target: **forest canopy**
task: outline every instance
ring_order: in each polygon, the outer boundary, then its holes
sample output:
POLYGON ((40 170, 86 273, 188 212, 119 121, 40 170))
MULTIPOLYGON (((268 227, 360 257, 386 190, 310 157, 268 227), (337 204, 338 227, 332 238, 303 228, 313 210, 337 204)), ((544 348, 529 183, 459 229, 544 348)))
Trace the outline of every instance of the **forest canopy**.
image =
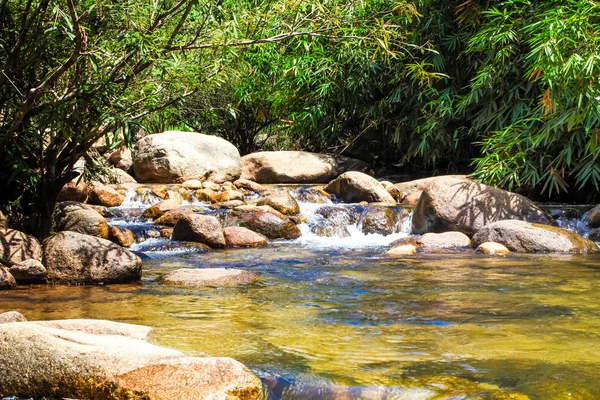
POLYGON ((27 229, 43 237, 50 229, 48 222, 61 187, 77 176, 74 165, 79 159, 94 159, 93 146, 101 139, 108 147, 131 146, 136 135, 173 129, 192 130, 223 136, 237 146, 243 154, 264 149, 298 149, 341 154, 359 158, 389 172, 433 174, 465 170, 486 183, 546 198, 565 198, 582 201, 596 199, 600 182, 599 146, 600 130, 600 6, 592 1, 462 0, 458 1, 320 0, 223 0, 215 2, 192 0, 0 0, 0 179, 7 185, 0 195, 0 203, 14 214, 20 214, 27 229))

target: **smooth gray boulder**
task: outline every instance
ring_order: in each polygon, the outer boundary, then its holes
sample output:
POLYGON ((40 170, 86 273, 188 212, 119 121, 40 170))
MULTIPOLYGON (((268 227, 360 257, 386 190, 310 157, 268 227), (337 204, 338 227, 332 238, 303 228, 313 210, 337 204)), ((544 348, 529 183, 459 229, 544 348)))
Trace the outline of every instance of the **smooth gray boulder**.
POLYGON ((596 252, 599 250, 597 245, 593 242, 565 229, 517 220, 502 220, 487 225, 481 229, 473 236, 472 241, 473 247, 477 248, 482 244, 488 242, 495 242, 503 245, 511 251, 520 252, 546 252, 569 253, 585 253, 596 252))
POLYGON ((513 219, 551 225, 555 224, 553 218, 524 196, 471 181, 462 179, 448 178, 440 178, 431 183, 423 192, 415 207, 412 220, 412 233, 417 234, 422 234, 430 232, 439 233, 450 231, 458 231, 471 236, 486 225, 500 220, 513 219))
POLYGON ((335 195, 339 199, 347 203, 356 203, 364 201, 370 203, 374 202, 381 203, 388 205, 396 205, 396 202, 380 182, 368 175, 357 171, 351 171, 342 174, 327 185, 324 189, 327 193, 335 195))
POLYGON ((197 179, 202 181, 206 180, 219 183, 239 179, 241 172, 241 159, 238 151, 231 143, 219 137, 192 132, 168 131, 163 133, 148 135, 136 143, 133 164, 135 175, 139 182, 172 183, 180 183, 188 180, 197 179))
POLYGON ((187 357, 178 351, 150 344, 146 340, 151 328, 100 320, 66 320, 60 321, 7 323, 0 325, 0 341, 3 345, 0 355, 0 397, 13 396, 32 398, 125 399, 138 398, 162 400, 219 399, 255 400, 259 396, 262 386, 259 378, 239 362, 229 358, 200 357, 187 357))
POLYGON ((264 151, 250 154, 242 157, 242 172, 241 179, 248 180, 259 183, 326 183, 343 173, 351 170, 358 171, 368 171, 369 167, 365 162, 347 157, 299 151, 264 151))

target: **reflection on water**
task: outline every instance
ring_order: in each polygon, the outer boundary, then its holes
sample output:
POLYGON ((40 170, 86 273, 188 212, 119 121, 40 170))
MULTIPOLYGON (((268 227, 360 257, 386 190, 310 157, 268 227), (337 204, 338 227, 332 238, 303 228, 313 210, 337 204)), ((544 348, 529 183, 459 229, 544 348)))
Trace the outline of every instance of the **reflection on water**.
POLYGON ((0 311, 19 310, 29 319, 99 318, 154 326, 152 341, 195 355, 231 356, 251 367, 270 388, 272 398, 299 399, 477 398, 600 399, 600 256, 516 256, 501 258, 442 254, 395 260, 381 257, 382 248, 333 250, 306 249, 299 244, 283 244, 263 249, 216 251, 212 253, 156 255, 146 263, 142 284, 95 287, 40 287, 0 293, 0 311), (244 268, 260 275, 263 280, 248 286, 197 289, 160 286, 153 281, 158 274, 180 267, 224 267, 244 268))

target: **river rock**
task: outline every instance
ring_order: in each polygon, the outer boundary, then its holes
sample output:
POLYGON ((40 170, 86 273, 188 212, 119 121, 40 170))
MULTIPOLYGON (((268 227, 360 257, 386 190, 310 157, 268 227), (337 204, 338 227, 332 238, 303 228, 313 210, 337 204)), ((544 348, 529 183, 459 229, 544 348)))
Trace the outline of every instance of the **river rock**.
POLYGON ((215 203, 210 206, 210 208, 214 210, 223 209, 233 209, 246 204, 241 200, 231 200, 229 201, 215 203))
POLYGON ((285 215, 295 215, 299 214, 300 210, 299 206, 297 202, 291 194, 287 191, 279 191, 262 198, 257 202, 257 206, 262 206, 264 205, 269 206, 285 215))
POLYGON ((124 170, 118 168, 114 168, 109 172, 113 175, 114 183, 119 184, 128 184, 132 183, 134 184, 138 182, 128 173, 124 170))
POLYGON ((218 192, 217 194, 217 192, 213 190, 208 188, 204 188, 196 191, 195 196, 198 201, 208 202, 209 203, 213 203, 217 201, 218 192))
POLYGON ((228 247, 258 247, 267 245, 267 238, 263 235, 255 232, 243 227, 237 227, 233 226, 231 227, 227 227, 223 229, 223 233, 228 247))
POLYGON ((359 220, 359 226, 362 232, 366 234, 377 234, 386 236, 394 232, 395 219, 395 215, 393 211, 386 207, 368 206, 359 220))
POLYGON ((329 193, 334 195, 341 200, 348 203, 358 203, 364 201, 371 203, 376 202, 391 205, 396 205, 396 201, 376 179, 366 174, 355 171, 351 171, 343 174, 328 184, 324 190, 329 193))
POLYGON ((415 245, 409 244, 400 244, 389 249, 386 253, 386 255, 393 256, 404 256, 417 254, 416 253, 417 250, 415 245))
POLYGON ((108 156, 108 160, 110 164, 114 165, 118 169, 128 171, 132 168, 133 164, 133 158, 132 153, 130 149, 126 147, 122 147, 115 150, 108 156))
POLYGON ((235 212, 236 211, 247 213, 266 212, 267 212, 272 214, 276 216, 281 219, 285 219, 286 217, 285 215, 269 206, 242 205, 244 206, 239 206, 235 208, 235 212))
POLYGON ((54 216, 56 231, 72 231, 105 239, 108 238, 109 230, 107 221, 100 213, 90 206, 75 202, 62 202, 57 205, 54 216))
POLYGON ((496 221, 511 219, 515 219, 544 224, 554 224, 553 218, 543 211, 528 199, 520 195, 467 180, 451 178, 440 178, 431 183, 423 192, 415 208, 412 221, 413 234, 421 234, 432 232, 439 233, 449 231, 457 231, 462 232, 470 236, 486 225, 496 221))
POLYGON ((197 211, 197 207, 193 206, 183 206, 177 208, 173 210, 169 210, 153 222, 159 225, 171 226, 175 226, 178 221, 185 216, 191 214, 195 213, 197 211))
POLYGON ((6 267, 0 266, 0 290, 12 289, 13 288, 17 285, 17 283, 15 279, 6 267))
POLYGON ((243 201, 244 199, 244 194, 236 190, 226 190, 222 192, 217 194, 214 199, 214 202, 221 203, 233 201, 238 200, 243 201))
POLYGON ((226 248, 226 243, 221 224, 216 217, 207 215, 189 214, 179 220, 174 227, 172 238, 179 241, 188 241, 204 243, 213 248, 226 248))
POLYGON ((42 248, 38 240, 34 237, 13 229, 4 228, 0 228, 0 263, 10 266, 17 264, 29 259, 42 260, 42 248))
POLYGON ((242 174, 241 178, 260 183, 326 183, 343 173, 350 170, 359 171, 368 171, 368 165, 362 161, 345 157, 298 151, 274 151, 253 153, 242 157, 242 174))
POLYGON ((256 212, 252 213, 240 212, 236 212, 236 214, 250 230, 260 233, 271 239, 277 239, 281 238, 286 239, 295 239, 301 236, 301 233, 299 229, 292 221, 287 218, 281 218, 269 212, 256 212))
POLYGON ((0 325, 0 342, 4 345, 0 357, 0 396, 15 396, 26 398, 128 399, 137 398, 164 400, 210 399, 226 399, 253 400, 259 397, 262 385, 259 379, 243 365, 230 358, 207 358, 186 357, 178 351, 150 344, 146 340, 151 328, 100 320, 66 320, 61 321, 9 323, 0 325))
POLYGON ((135 235, 131 230, 124 227, 115 226, 111 226, 109 230, 109 239, 113 242, 121 246, 129 248, 135 243, 135 235))
POLYGON ((184 286, 221 286, 229 284, 247 284, 255 281, 259 278, 254 274, 245 270, 224 268, 200 268, 193 269, 186 268, 173 271, 161 276, 157 280, 159 283, 171 285, 184 286))
POLYGON ((89 197, 88 202, 92 204, 109 207, 116 207, 122 204, 125 200, 125 196, 119 193, 112 188, 105 185, 98 183, 96 183, 90 187, 89 193, 89 197))
POLYGON ((184 188, 194 190, 198 190, 203 188, 202 182, 200 180, 196 179, 191 179, 193 180, 188 180, 184 182, 183 182, 181 186, 184 188))
POLYGON ((268 189, 264 186, 250 180, 246 179, 238 179, 232 184, 239 189, 244 189, 248 191, 257 193, 262 192, 267 190, 268 189))
POLYGON ((474 235, 472 241, 475 248, 486 242, 495 242, 503 245, 512 251, 519 252, 544 252, 581 253, 598 252, 598 247, 595 243, 572 232, 561 228, 517 220, 504 220, 491 223, 482 228, 474 235))
POLYGON ((403 205, 415 206, 423 191, 433 183, 439 180, 443 181, 447 179, 469 180, 466 175, 446 175, 442 176, 431 177, 398 183, 393 186, 402 194, 398 196, 403 205))
POLYGON ((15 279, 17 283, 22 284, 29 284, 44 283, 47 275, 47 271, 43 264, 38 260, 33 259, 29 259, 16 264, 9 268, 9 271, 15 279))
POLYGON ((597 205, 588 212, 585 217, 585 220, 591 228, 600 228, 600 205, 597 205))
POLYGON ((148 135, 136 143, 136 151, 134 157, 134 169, 136 177, 142 182, 175 183, 195 179, 203 181, 208 180, 214 182, 232 181, 240 177, 241 169, 241 162, 238 150, 230 143, 224 139, 214 136, 191 132, 168 131, 163 133, 148 135))
POLYGON ((481 244, 476 248, 476 252, 479 253, 492 255, 496 254, 498 255, 502 255, 510 253, 510 250, 503 245, 499 243, 493 242, 486 242, 481 244))
POLYGON ((160 217, 169 211, 177 209, 181 206, 181 202, 175 199, 167 199, 169 200, 164 200, 157 203, 153 205, 144 211, 143 216, 146 218, 150 218, 155 219, 160 217))
POLYGON ((44 264, 48 271, 47 280, 54 283, 85 284, 123 283, 137 281, 141 278, 142 261, 139 257, 127 250, 107 240, 74 232, 64 231, 52 236, 44 241, 44 264))
POLYGON ((57 202, 63 202, 67 201, 78 202, 82 203, 87 201, 89 188, 83 179, 82 179, 77 182, 75 181, 67 182, 63 187, 59 193, 57 198, 57 202))
POLYGON ((9 311, 11 312, 0 313, 0 324, 12 323, 17 322, 26 322, 27 320, 22 314, 16 311, 9 311))
POLYGON ((417 239, 417 244, 422 247, 427 248, 455 248, 468 247, 471 245, 471 241, 468 236, 460 232, 445 232, 443 233, 428 233, 421 236, 417 239))

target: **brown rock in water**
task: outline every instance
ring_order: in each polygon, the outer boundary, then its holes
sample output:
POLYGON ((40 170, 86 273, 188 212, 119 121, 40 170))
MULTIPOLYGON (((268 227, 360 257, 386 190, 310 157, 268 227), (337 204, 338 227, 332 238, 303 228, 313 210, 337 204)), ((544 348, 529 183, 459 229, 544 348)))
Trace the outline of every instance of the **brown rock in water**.
POLYGON ((151 187, 151 193, 160 198, 164 200, 168 199, 169 197, 169 190, 168 186, 164 185, 157 185, 151 187))
POLYGON ((226 190, 216 195, 214 202, 227 202, 235 200, 239 200, 243 201, 244 199, 244 194, 236 190, 226 190))
POLYGON ((134 233, 130 230, 126 228, 117 226, 111 226, 109 232, 109 239, 113 242, 121 246, 129 248, 135 243, 135 237, 134 233))
POLYGON ((468 247, 471 245, 471 241, 468 236, 460 232, 446 232, 442 233, 428 233, 423 235, 416 240, 417 245, 426 248, 455 248, 468 247))
POLYGON ((186 357, 178 351, 150 344, 146 340, 151 328, 99 320, 67 320, 59 321, 10 323, 0 325, 0 341, 6 346, 0 354, 0 395, 14 395, 25 398, 128 399, 182 400, 195 399, 224 399, 253 400, 258 399, 262 388, 261 380, 241 364, 230 358, 196 357, 186 357))
POLYGON ((160 236, 164 238, 171 238, 173 233, 173 228, 161 228, 160 231, 160 236))
POLYGON ((386 253, 386 255, 393 256, 403 256, 412 255, 416 254, 416 248, 414 245, 410 244, 402 244, 393 247, 389 249, 386 253))
POLYGON ((5 290, 14 288, 17 284, 17 283, 15 279, 12 275, 7 268, 0 266, 0 290, 5 290))
POLYGON ((362 161, 345 157, 297 151, 268 151, 249 154, 241 158, 242 164, 242 179, 260 183, 326 183, 343 173, 347 171, 365 171, 369 169, 368 164, 362 161))
POLYGON ((235 212, 236 211, 247 213, 266 212, 267 212, 272 214, 276 216, 281 219, 285 219, 286 217, 285 215, 269 206, 260 206, 246 205, 242 205, 244 206, 239 206, 235 208, 235 212))
POLYGON ((192 214, 198 209, 194 206, 183 206, 166 212, 161 216, 153 222, 159 225, 174 226, 182 218, 187 215, 192 214))
POLYGON ((98 205, 109 207, 115 207, 121 205, 125 200, 125 196, 121 194, 112 188, 108 186, 97 183, 90 187, 89 194, 88 203, 98 205))
POLYGON ((255 232, 243 227, 225 227, 223 231, 227 245, 227 247, 258 247, 267 245, 267 238, 263 235, 255 232))
POLYGON ((8 312, 2 313, 0 315, 0 324, 3 324, 19 322, 26 322, 27 320, 22 314, 16 311, 12 311, 8 312))
POLYGON ((79 180, 79 182, 74 182, 74 181, 66 183, 61 190, 57 198, 57 202, 70 201, 84 203, 88 198, 88 193, 89 189, 87 184, 83 180, 79 180))
POLYGON ((141 278, 142 261, 138 256, 118 245, 107 240, 74 232, 64 231, 52 236, 44 241, 44 258, 43 263, 48 271, 47 280, 54 283, 85 284, 98 284, 123 283, 137 281, 141 278))
POLYGON ((597 205, 597 206, 593 208, 586 214, 585 219, 589 226, 593 228, 600 228, 600 205, 597 205))
POLYGON ((136 143, 136 151, 134 155, 134 172, 140 182, 177 183, 195 179, 202 181, 223 182, 238 179, 241 172, 241 164, 239 152, 232 144, 223 139, 216 136, 190 132, 169 131, 164 133, 148 135, 136 143))
POLYGON ((167 199, 169 200, 164 200, 157 203, 145 210, 143 214, 144 218, 150 218, 155 219, 159 217, 170 211, 177 209, 181 206, 181 202, 174 199, 167 199))
POLYGON ((339 199, 348 203, 358 203, 364 201, 369 203, 376 202, 391 205, 396 205, 396 201, 376 179, 366 174, 360 172, 352 171, 343 174, 328 184, 324 190, 329 193, 334 195, 339 199))
POLYGON ((57 205, 54 216, 56 231, 71 231, 93 236, 99 237, 104 239, 108 238, 108 224, 105 218, 91 206, 74 202, 62 202, 57 205))
POLYGON ((300 210, 299 206, 297 202, 291 194, 287 191, 279 191, 258 200, 257 206, 269 206, 285 215, 295 215, 299 214, 300 210))
POLYGON ((35 284, 44 283, 47 275, 47 271, 43 264, 38 260, 33 259, 29 259, 16 264, 9 268, 9 271, 14 278, 18 284, 35 284))
POLYGON ((0 263, 10 266, 17 264, 29 259, 41 260, 42 256, 42 247, 38 240, 34 237, 13 229, 0 228, 0 263))
POLYGON ((394 232, 395 219, 395 215, 393 211, 387 207, 369 206, 362 215, 359 221, 359 226, 362 232, 368 234, 378 234, 386 236, 394 232))
POLYGON ((194 179, 192 180, 188 180, 182 183, 182 187, 187 189, 198 190, 203 188, 202 182, 200 180, 194 179))
POLYGON ((254 274, 244 270, 224 268, 197 268, 193 269, 185 268, 170 272, 158 278, 157 282, 164 284, 182 286, 221 286, 229 284, 247 284, 255 281, 259 278, 254 274))
POLYGON ((556 227, 516 220, 504 220, 491 223, 479 230, 472 238, 473 246, 477 247, 481 244, 488 242, 495 242, 503 245, 512 251, 519 252, 548 252, 571 253, 585 253, 596 252, 599 250, 597 245, 593 242, 584 238, 577 234, 567 230, 556 227))
POLYGON ((199 190, 198 189, 195 193, 195 197, 200 201, 212 203, 216 202, 218 193, 215 191, 211 189, 207 188, 199 190))
POLYGON ((122 147, 115 150, 108 156, 109 163, 113 165, 117 168, 121 170, 128 171, 132 168, 133 164, 133 158, 132 153, 130 149, 126 147, 122 147))
POLYGON ((510 250, 503 245, 499 243, 493 242, 486 242, 481 244, 476 248, 476 252, 479 253, 492 255, 496 254, 497 255, 502 255, 509 254, 510 250))
POLYGON ((292 221, 287 218, 281 218, 269 212, 258 212, 252 213, 240 212, 236 212, 236 214, 243 222, 243 224, 251 230, 262 234, 271 239, 276 239, 280 238, 287 239, 295 239, 301 236, 301 233, 299 229, 292 221))
POLYGON ((225 248, 226 244, 221 225, 218 219, 212 216, 206 215, 191 214, 185 216, 178 221, 174 228, 172 236, 173 240, 198 242, 206 244, 211 247, 216 248, 225 248))
POLYGON ((232 184, 239 189, 244 189, 253 192, 257 193, 260 192, 267 190, 268 189, 264 186, 250 180, 244 179, 238 179, 232 184))
POLYGON ((512 219, 552 225, 555 220, 524 196, 470 181, 450 178, 436 180, 424 190, 415 208, 412 221, 413 234, 421 234, 431 232, 437 232, 458 231, 470 236, 486 225, 501 220, 512 219))
POLYGON ((210 208, 214 210, 221 209, 232 209, 236 208, 245 204, 243 201, 239 200, 232 200, 230 201, 222 202, 211 204, 210 208))
POLYGON ((214 182, 209 181, 205 181, 204 183, 203 181, 202 188, 205 189, 209 189, 213 191, 217 192, 221 191, 222 187, 218 184, 214 182))
POLYGON ((114 183, 119 184, 128 184, 132 183, 134 184, 138 182, 130 175, 125 171, 121 169, 117 168, 111 169, 112 177, 114 179, 114 183))

